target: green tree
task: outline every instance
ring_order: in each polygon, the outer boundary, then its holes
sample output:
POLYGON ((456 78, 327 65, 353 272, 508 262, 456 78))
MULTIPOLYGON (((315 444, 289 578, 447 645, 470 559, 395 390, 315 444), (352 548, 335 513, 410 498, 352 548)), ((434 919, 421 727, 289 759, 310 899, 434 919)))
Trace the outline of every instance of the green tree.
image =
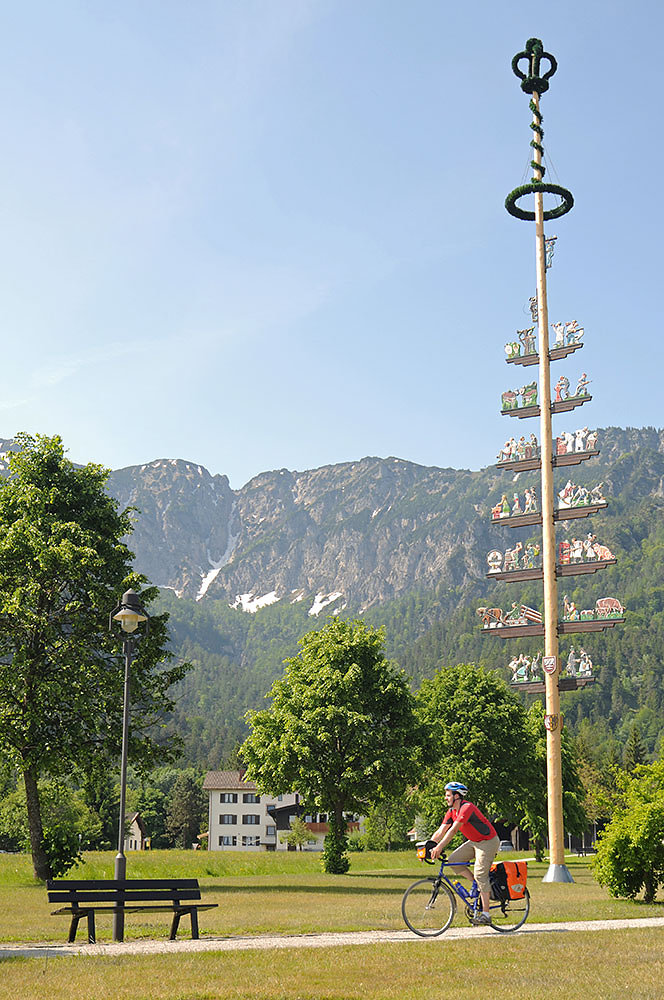
POLYGON ((664 883, 664 761, 660 760, 649 765, 637 765, 634 776, 624 773, 619 777, 625 805, 615 812, 610 823, 599 836, 597 854, 594 860, 594 872, 599 882, 606 887, 613 896, 633 898, 643 889, 645 902, 653 902, 659 885, 664 883))
POLYGON ((469 663, 440 669, 432 678, 424 681, 417 696, 418 713, 433 735, 434 759, 421 783, 417 810, 424 815, 429 832, 437 828, 445 811, 444 785, 451 780, 463 781, 467 785, 471 800, 492 816, 510 820, 516 820, 527 779, 530 749, 524 709, 520 701, 498 674, 469 663))
POLYGON ((286 843, 289 848, 302 850, 304 844, 308 842, 312 837, 311 832, 307 827, 305 822, 300 816, 296 816, 291 819, 289 830, 279 836, 280 843, 286 843))
MULTIPOLYGON (((547 831, 547 744, 544 706, 538 699, 530 708, 527 714, 527 729, 529 741, 529 760, 524 793, 520 798, 517 819, 530 833, 537 860, 542 860, 547 831)), ((580 834, 588 827, 588 817, 584 808, 585 798, 585 789, 578 770, 574 740, 564 728, 561 734, 561 768, 563 791, 563 822, 565 830, 572 834, 580 834)))
POLYGON ((647 757, 647 753, 638 727, 634 724, 630 730, 623 752, 623 766, 626 771, 631 773, 638 764, 646 763, 647 757))
POLYGON ((297 789, 311 811, 328 813, 330 830, 326 838, 322 861, 325 871, 343 874, 348 868, 345 812, 363 812, 384 796, 401 794, 420 769, 418 762, 425 734, 414 713, 414 702, 404 673, 388 662, 383 653, 383 633, 360 622, 331 621, 323 629, 307 633, 301 640, 299 656, 287 660, 284 678, 275 682, 270 692, 272 703, 268 710, 248 712, 251 733, 242 746, 242 755, 247 765, 247 776, 269 793, 280 794, 297 789))
MULTIPOLYGON (((53 852, 43 830, 38 779, 86 772, 103 758, 112 759, 121 742, 123 673, 118 638, 108 634, 108 614, 122 592, 131 586, 139 590, 144 579, 131 571, 132 554, 122 539, 132 530, 129 512, 119 513, 116 502, 104 492, 108 471, 93 463, 78 468, 66 458, 60 437, 34 437, 19 435, 9 459, 9 477, 0 480, 0 750, 21 774, 25 789, 33 863, 36 877, 43 879, 66 870, 76 855, 66 859, 61 851, 53 852)), ((132 667, 132 750, 142 766, 150 767, 161 750, 150 732, 172 706, 167 690, 185 673, 186 665, 160 666, 168 660, 166 614, 152 619, 149 636, 143 639, 132 667)), ((158 595, 155 587, 140 594, 147 605, 158 595)))
POLYGON ((201 826, 205 810, 205 798, 200 780, 190 771, 183 771, 178 776, 173 787, 172 796, 167 814, 166 825, 167 831, 173 838, 175 843, 186 849, 191 847, 201 830, 201 826))

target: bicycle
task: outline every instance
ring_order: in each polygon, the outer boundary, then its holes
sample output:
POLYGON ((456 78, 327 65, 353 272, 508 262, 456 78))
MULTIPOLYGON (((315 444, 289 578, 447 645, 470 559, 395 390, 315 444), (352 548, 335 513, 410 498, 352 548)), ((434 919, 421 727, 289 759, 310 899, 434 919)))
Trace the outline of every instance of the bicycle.
MULTIPOLYGON (((451 926, 457 911, 457 898, 461 901, 466 916, 472 924, 481 911, 481 900, 477 884, 474 878, 470 891, 458 881, 454 883, 443 868, 467 867, 467 863, 449 863, 443 854, 440 859, 440 868, 437 876, 421 879, 413 883, 405 892, 402 901, 402 916, 410 930, 421 937, 433 937, 441 935, 451 926)), ((505 898, 499 899, 492 898, 490 904, 491 923, 486 925, 501 933, 513 932, 522 926, 528 918, 530 907, 530 898, 527 888, 524 888, 524 896, 518 899, 505 898)), ((430 850, 436 843, 432 841, 425 844, 418 844, 418 855, 429 864, 436 864, 430 857, 430 850)))

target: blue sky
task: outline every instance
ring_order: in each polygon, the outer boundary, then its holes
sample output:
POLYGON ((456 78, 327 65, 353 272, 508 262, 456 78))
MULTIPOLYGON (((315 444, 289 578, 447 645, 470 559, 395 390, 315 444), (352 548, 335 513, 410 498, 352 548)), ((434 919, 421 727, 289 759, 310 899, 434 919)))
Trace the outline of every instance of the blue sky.
POLYGON ((511 219, 502 206, 507 193, 523 181, 530 158, 529 102, 510 69, 511 58, 534 35, 558 58, 559 69, 542 103, 550 177, 574 191, 575 209, 547 230, 559 238, 549 281, 550 320, 577 320, 586 328, 585 349, 552 369, 574 381, 583 370, 592 380, 593 403, 555 422, 556 431, 584 425, 661 426, 662 316, 660 65, 656 45, 662 34, 662 6, 653 2, 560 2, 548 5, 379 0, 230 0, 26 3, 0 10, 2 117, 0 272, 3 336, 0 438, 22 431, 61 434, 74 461, 95 460, 115 468, 166 456, 190 459, 228 477, 235 488, 267 468, 303 469, 373 455, 393 455, 427 465, 475 468, 490 464, 515 422, 499 415, 500 392, 517 385, 526 370, 505 366, 503 344, 528 323, 527 300, 535 290, 534 226, 511 219))

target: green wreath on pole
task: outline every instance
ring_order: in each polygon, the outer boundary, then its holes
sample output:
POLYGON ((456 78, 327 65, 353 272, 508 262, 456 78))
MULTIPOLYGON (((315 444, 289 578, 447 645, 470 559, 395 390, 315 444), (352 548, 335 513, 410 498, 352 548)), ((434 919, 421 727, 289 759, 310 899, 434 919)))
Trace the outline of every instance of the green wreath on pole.
POLYGON ((563 199, 561 204, 554 208, 544 212, 543 217, 544 221, 560 218, 569 212, 574 204, 574 198, 570 191, 559 185, 540 182, 534 182, 515 188, 507 197, 505 201, 505 207, 509 214, 518 219, 526 221, 535 221, 535 213, 519 208, 517 201, 525 195, 533 193, 546 193, 556 195, 563 199))

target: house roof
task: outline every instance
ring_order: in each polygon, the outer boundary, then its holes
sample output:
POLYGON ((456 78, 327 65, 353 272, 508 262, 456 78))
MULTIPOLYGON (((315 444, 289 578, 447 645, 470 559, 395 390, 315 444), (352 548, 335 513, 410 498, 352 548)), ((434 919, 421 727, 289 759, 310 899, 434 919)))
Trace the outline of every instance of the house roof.
POLYGON ((206 774, 203 785, 203 790, 220 790, 227 789, 256 790, 257 786, 254 782, 243 780, 241 776, 244 773, 237 770, 230 770, 226 771, 211 771, 206 774))

